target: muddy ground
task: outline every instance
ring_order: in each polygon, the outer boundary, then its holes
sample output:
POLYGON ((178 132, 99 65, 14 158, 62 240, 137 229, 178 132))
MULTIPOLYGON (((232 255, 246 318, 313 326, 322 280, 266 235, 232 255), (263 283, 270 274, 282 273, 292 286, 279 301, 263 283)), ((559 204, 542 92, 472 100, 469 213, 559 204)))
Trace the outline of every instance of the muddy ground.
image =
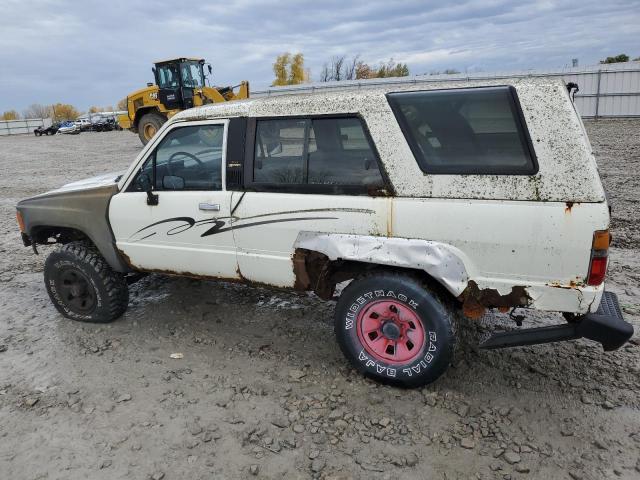
MULTIPOLYGON (((138 138, 126 131, 37 138, 28 135, 0 139, 0 477, 4 479, 177 479, 297 478, 366 479, 561 479, 640 478, 640 348, 638 338, 619 351, 605 354, 598 345, 583 341, 498 351, 480 351, 468 345, 455 365, 440 381, 422 390, 406 391, 372 384, 347 367, 331 333, 333 305, 312 297, 229 284, 151 275, 132 287, 130 307, 124 317, 107 326, 78 324, 60 316, 49 302, 42 280, 43 259, 21 245, 13 210, 17 200, 83 177, 125 168, 140 149, 138 138), (183 353, 183 359, 170 359, 171 353, 183 353)), ((619 294, 628 319, 640 328, 640 210, 640 121, 598 121, 587 125, 612 205, 614 245, 608 287, 619 294)), ((486 315, 468 335, 485 336, 492 325, 509 321, 503 315, 486 315)), ((558 315, 529 316, 525 324, 558 322, 558 315)))

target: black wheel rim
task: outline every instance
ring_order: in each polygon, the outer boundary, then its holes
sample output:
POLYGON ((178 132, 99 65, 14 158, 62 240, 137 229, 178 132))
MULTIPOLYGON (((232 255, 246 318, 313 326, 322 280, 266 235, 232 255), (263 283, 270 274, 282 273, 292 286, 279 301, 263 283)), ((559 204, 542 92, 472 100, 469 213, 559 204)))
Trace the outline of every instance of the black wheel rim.
POLYGON ((60 271, 56 282, 58 291, 60 297, 70 309, 76 313, 83 314, 91 313, 95 309, 96 303, 96 296, 94 288, 89 281, 87 276, 79 270, 74 268, 67 268, 60 271))

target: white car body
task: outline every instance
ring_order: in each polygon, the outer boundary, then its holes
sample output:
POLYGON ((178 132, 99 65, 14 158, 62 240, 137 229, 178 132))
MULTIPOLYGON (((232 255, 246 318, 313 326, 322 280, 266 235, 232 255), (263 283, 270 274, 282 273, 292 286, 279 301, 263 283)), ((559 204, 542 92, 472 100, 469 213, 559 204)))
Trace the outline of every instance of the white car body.
POLYGON ((71 124, 73 125, 66 126, 62 126, 58 129, 57 133, 60 134, 72 134, 79 133, 80 129, 76 124, 71 124))
POLYGON ((89 119, 85 118, 83 118, 75 121, 74 124, 80 129, 88 127, 92 125, 92 123, 89 119))
POLYGON ((139 270, 243 280, 283 287, 294 287, 299 280, 295 265, 296 249, 317 251, 332 260, 339 259, 424 270, 459 299, 471 287, 504 297, 517 296, 512 305, 581 314, 597 310, 605 285, 586 285, 594 232, 609 228, 608 208, 589 141, 562 81, 546 79, 512 79, 378 87, 300 95, 289 95, 212 105, 188 110, 171 118, 148 144, 118 182, 119 192, 111 199, 108 216, 118 250, 125 255, 132 267, 139 270), (388 196, 306 194, 268 191, 232 191, 225 189, 227 168, 221 168, 222 191, 161 191, 158 206, 147 205, 145 192, 127 191, 137 172, 162 139, 174 129, 190 125, 221 124, 225 127, 222 166, 235 159, 226 158, 229 118, 257 117, 358 114, 366 125, 394 193, 388 196), (495 86, 508 84, 515 88, 538 164, 536 175, 425 174, 420 168, 387 100, 386 93, 495 86), (225 225, 219 234, 202 237, 202 233, 219 218, 225 225), (219 205, 219 212, 201 211, 199 204, 219 205), (275 220, 256 225, 256 218, 275 220))

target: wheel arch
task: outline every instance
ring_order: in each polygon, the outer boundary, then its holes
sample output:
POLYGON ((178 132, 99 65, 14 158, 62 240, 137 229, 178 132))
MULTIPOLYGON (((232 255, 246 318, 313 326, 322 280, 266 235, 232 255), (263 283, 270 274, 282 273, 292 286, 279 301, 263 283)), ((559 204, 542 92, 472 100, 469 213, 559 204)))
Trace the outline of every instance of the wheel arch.
POLYGON ((140 119, 145 115, 149 113, 153 113, 163 117, 166 119, 166 115, 161 112, 156 106, 150 106, 146 107, 142 107, 136 110, 134 120, 132 125, 137 132, 140 119))
POLYGON ((113 247, 113 243, 108 239, 100 239, 90 232, 88 232, 77 226, 67 226, 43 224, 41 225, 32 225, 29 230, 28 237, 33 244, 39 245, 62 244, 62 245, 77 241, 83 241, 92 244, 113 270, 117 272, 126 273, 131 270, 126 261, 117 249, 113 247))
POLYGON ((455 249, 444 244, 422 240, 367 236, 310 232, 301 232, 296 240, 293 258, 293 267, 296 280, 295 286, 296 290, 312 290, 319 296, 326 299, 331 298, 338 283, 378 271, 394 271, 408 274, 417 278, 445 297, 453 299, 458 298, 466 288, 469 280, 465 263, 455 249))

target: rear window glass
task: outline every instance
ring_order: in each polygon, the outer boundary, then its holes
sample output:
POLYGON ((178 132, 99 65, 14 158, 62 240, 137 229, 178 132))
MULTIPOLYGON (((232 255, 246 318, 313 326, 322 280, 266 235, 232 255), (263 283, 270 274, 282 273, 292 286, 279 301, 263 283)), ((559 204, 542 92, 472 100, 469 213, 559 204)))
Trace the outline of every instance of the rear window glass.
POLYGON ((421 169, 427 173, 470 174, 532 174, 538 171, 513 87, 482 88, 403 92, 388 94, 389 101, 404 134, 421 169))

